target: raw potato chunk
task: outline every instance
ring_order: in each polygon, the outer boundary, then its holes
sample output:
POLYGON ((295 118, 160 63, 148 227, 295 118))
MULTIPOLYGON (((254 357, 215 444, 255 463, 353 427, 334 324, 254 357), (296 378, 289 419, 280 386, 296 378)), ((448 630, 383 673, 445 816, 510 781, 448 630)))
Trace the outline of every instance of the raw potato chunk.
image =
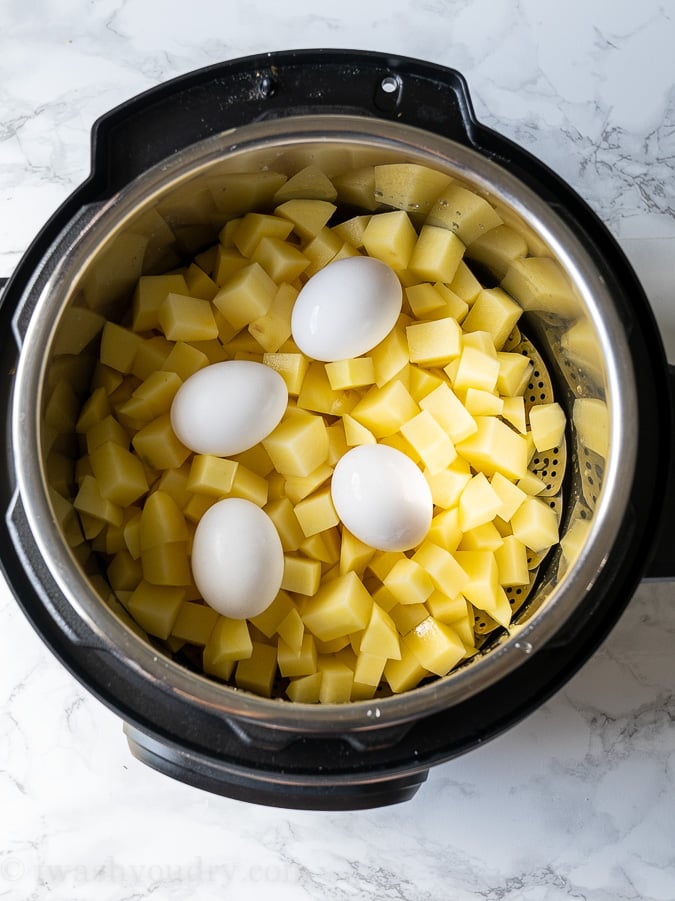
POLYGON ((314 165, 309 165, 292 176, 284 184, 276 193, 274 199, 279 203, 297 198, 319 200, 331 202, 337 198, 337 191, 333 184, 323 171, 314 165))
POLYGON ((457 455, 454 445, 447 434, 428 411, 422 410, 421 412, 403 424, 400 430, 402 434, 415 450, 425 465, 433 475, 437 474, 451 464, 457 455))
POLYGON ((442 366, 459 355, 461 350, 461 328, 455 319, 447 317, 442 319, 408 325, 406 331, 410 361, 423 366, 442 366))
POLYGON ((142 332, 159 327, 158 312, 163 302, 169 294, 189 295, 190 291, 184 277, 178 273, 174 275, 142 276, 139 280, 132 299, 132 327, 135 332, 142 332))
POLYGON ((489 332, 493 337, 495 348, 500 352, 522 313, 522 309, 506 292, 499 288, 483 289, 474 302, 462 325, 465 331, 471 332, 479 330, 489 332))
POLYGON ((485 266, 496 278, 501 280, 514 260, 525 257, 528 251, 527 243, 524 237, 514 229, 507 225, 500 225, 474 240, 467 250, 467 257, 485 266))
POLYGON ((363 398, 351 411, 351 416, 374 434, 376 438, 383 438, 393 434, 400 429, 403 424, 419 412, 419 408, 403 384, 398 380, 392 380, 381 388, 375 387, 370 389, 363 398))
POLYGON ((403 638, 403 643, 417 659, 424 668, 439 676, 446 675, 465 655, 466 651, 463 643, 452 627, 429 616, 403 638))
POLYGON ((450 176, 422 165, 410 163, 375 165, 374 170, 374 193, 379 202, 416 215, 426 216, 434 201, 450 181, 450 176))
POLYGON ((210 303, 204 300, 176 294, 169 294, 159 309, 158 316, 159 325, 167 339, 174 341, 206 341, 218 337, 218 328, 215 321, 210 303))
POLYGON ((326 460, 328 453, 328 437, 325 424, 322 417, 306 413, 299 413, 283 420, 262 443, 277 470, 287 476, 307 476, 326 460))
POLYGON ((536 553, 544 551, 558 541, 558 522, 556 514, 544 501, 534 497, 528 497, 513 515, 511 519, 511 526, 515 537, 536 553))
POLYGON ((451 282, 464 253, 465 247, 458 237, 451 231, 429 225, 424 225, 414 246, 408 266, 415 274, 428 281, 451 282))
POLYGON ((142 581, 134 591, 128 602, 128 610, 141 627, 150 634, 162 639, 168 638, 178 615, 185 593, 185 588, 173 586, 159 586, 142 581))
POLYGON ((284 558, 284 571, 281 586, 284 590, 312 597, 318 591, 322 570, 320 561, 286 554, 284 558))
POLYGON ((339 577, 325 584, 307 604, 302 614, 305 625, 319 640, 326 641, 364 629, 369 621, 372 605, 372 597, 356 574, 352 572, 339 577))
POLYGON ((481 235, 502 224, 502 219, 488 201, 456 182, 451 182, 439 196, 432 207, 426 220, 427 224, 450 229, 455 232, 465 245, 469 245, 481 235))
POLYGON ((248 213, 233 227, 232 242, 243 256, 250 258, 263 238, 268 237, 285 240, 293 229, 293 223, 284 218, 258 213, 248 213))
POLYGON ((522 479, 527 471, 527 443, 524 437, 516 434, 509 426, 492 416, 476 417, 477 431, 467 439, 457 444, 457 450, 469 463, 489 476, 498 471, 508 478, 515 479, 522 479))
POLYGON ((538 453, 560 446, 563 439, 566 423, 566 416, 558 403, 537 404, 530 408, 529 421, 533 440, 538 453))
POLYGON ((328 223, 336 209, 334 203, 318 199, 290 199, 276 207, 275 214, 289 220, 293 223, 293 229, 302 239, 309 240, 317 235, 328 223))
POLYGON ((139 459, 119 444, 109 441, 100 445, 90 453, 89 458, 102 497, 120 506, 128 506, 148 491, 148 485, 143 465, 139 459))
POLYGON ((237 331, 267 313, 271 306, 278 287, 258 262, 254 262, 235 273, 225 284, 214 298, 213 303, 231 326, 237 331))
POLYGON ((403 270, 407 269, 417 238, 417 234, 407 214, 403 211, 396 211, 372 216, 363 234, 363 243, 368 254, 381 260, 395 270, 403 270))
POLYGON ((275 647, 258 642, 254 642, 251 657, 238 661, 235 672, 235 680, 238 688, 248 690, 264 697, 271 697, 277 666, 277 652, 275 647))

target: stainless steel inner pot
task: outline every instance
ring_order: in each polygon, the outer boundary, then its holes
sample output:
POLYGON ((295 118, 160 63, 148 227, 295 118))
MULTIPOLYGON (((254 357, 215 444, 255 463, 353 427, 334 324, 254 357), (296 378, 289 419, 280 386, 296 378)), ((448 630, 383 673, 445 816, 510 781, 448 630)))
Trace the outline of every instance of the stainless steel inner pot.
POLYGON ((592 251, 550 204, 489 158, 451 139, 400 123, 359 116, 328 114, 259 121, 202 140, 150 169, 105 201, 83 207, 44 255, 14 314, 13 327, 20 354, 15 377, 12 411, 12 450, 16 472, 16 491, 10 517, 15 533, 31 532, 41 560, 25 558, 27 567, 47 569, 49 578, 36 583, 44 605, 54 608, 50 597, 55 587, 101 648, 114 655, 145 684, 159 685, 182 703, 223 718, 306 735, 355 732, 412 721, 467 700, 507 677, 569 622, 584 623, 587 594, 599 578, 626 514, 627 490, 636 467, 637 403, 633 362, 624 326, 592 251), (88 546, 69 534, 63 507, 64 469, 76 454, 74 424, 78 407, 85 394, 103 322, 120 318, 138 276, 165 271, 215 239, 224 221, 243 210, 227 209, 221 187, 230 173, 272 170, 291 174, 312 162, 330 176, 360 165, 401 161, 421 163, 442 170, 489 199, 507 223, 525 236, 532 257, 553 259, 560 277, 555 291, 541 292, 534 284, 509 287, 526 311, 523 327, 544 358, 568 417, 567 457, 560 545, 545 562, 536 591, 516 617, 515 625, 470 662, 442 678, 401 695, 341 705, 304 705, 258 697, 190 672, 145 638, 113 597, 88 546), (70 397, 73 416, 67 421, 53 415, 52 401, 56 395, 70 397))

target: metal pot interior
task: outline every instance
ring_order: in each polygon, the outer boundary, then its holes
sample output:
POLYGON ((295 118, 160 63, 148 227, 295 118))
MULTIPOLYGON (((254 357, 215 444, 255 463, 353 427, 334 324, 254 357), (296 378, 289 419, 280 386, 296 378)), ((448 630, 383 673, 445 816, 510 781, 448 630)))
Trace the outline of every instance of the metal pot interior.
MULTIPOLYGON (((55 242, 41 277, 25 296, 14 321, 22 349, 17 375, 13 416, 14 453, 19 491, 41 555, 64 596, 101 642, 146 679, 158 680, 197 706, 307 731, 356 728, 372 722, 374 708, 380 724, 405 721, 466 699, 502 678, 573 618, 584 618, 584 593, 601 575, 604 559, 618 529, 626 503, 625 485, 636 463, 633 430, 624 427, 635 419, 636 402, 630 353, 607 286, 590 253, 549 206, 506 171, 474 151, 443 138, 402 125, 358 117, 314 116, 253 124, 199 143, 151 170, 104 203, 86 209, 55 242), (559 275, 557 292, 509 289, 525 310, 521 328, 536 346, 568 417, 566 461, 542 460, 543 473, 562 487, 561 540, 540 569, 535 589, 516 613, 512 629, 498 632, 478 655, 452 673, 402 695, 326 708, 270 701, 210 680, 178 663, 132 621, 108 585, 98 559, 82 536, 72 510, 74 462, 79 450, 73 425, 87 390, 104 320, 121 320, 139 275, 166 272, 215 240, 225 221, 246 211, 242 204, 230 206, 224 189, 230 173, 276 171, 291 175, 311 162, 330 176, 362 165, 403 161, 419 162, 447 172, 490 200, 505 221, 525 237, 531 257, 552 259, 559 275), (64 400, 71 415, 63 418, 64 400)), ((502 272, 487 275, 499 284, 502 272)))

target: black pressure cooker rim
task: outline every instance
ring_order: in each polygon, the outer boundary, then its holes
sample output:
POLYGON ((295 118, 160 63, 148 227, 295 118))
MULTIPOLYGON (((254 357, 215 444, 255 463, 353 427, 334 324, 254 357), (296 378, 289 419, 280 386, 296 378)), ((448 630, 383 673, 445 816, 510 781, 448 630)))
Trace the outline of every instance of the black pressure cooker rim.
MULTIPOLYGON (((458 708, 418 719, 384 748, 378 748, 377 722, 351 743, 342 737, 300 738, 300 742, 320 743, 322 756, 338 742, 352 750, 332 757, 329 771, 309 753, 300 753, 297 740, 291 749, 283 743, 289 738, 251 723, 224 723, 220 717, 187 713, 181 699, 164 694, 162 716, 154 699, 140 697, 134 674, 120 668, 114 656, 90 645, 78 622, 65 623, 57 595, 36 601, 34 585, 36 559, 28 526, 16 548, 4 521, 2 525, 4 541, 2 564, 10 584, 32 623, 59 658, 89 689, 141 733, 156 736, 168 746, 180 731, 180 745, 206 760, 219 760, 234 773, 238 767, 273 784, 281 769, 288 792, 302 784, 326 788, 327 780, 351 783, 423 768, 471 748, 518 721, 564 684, 593 651, 614 624, 645 571, 646 562, 654 549, 653 530, 665 501, 658 474, 667 471, 671 452, 671 424, 662 412, 670 409, 666 360, 651 310, 635 275, 606 228, 567 185, 526 152, 476 123, 463 80, 457 73, 407 59, 354 51, 301 51, 250 58, 202 70, 146 93, 102 118, 95 130, 95 154, 93 175, 55 214, 26 254, 6 292, 0 315, 8 335, 14 308, 47 246, 65 223, 86 202, 115 192, 104 171, 120 173, 110 149, 101 150, 106 140, 113 147, 126 126, 185 88, 232 90, 231 73, 238 84, 246 81, 246 114, 250 116, 252 87, 273 74, 274 93, 265 97, 259 90, 254 103, 258 115, 285 115, 299 108, 290 104, 270 112, 264 108, 269 97, 283 97, 286 68, 304 72, 307 78, 330 69, 330 86, 334 86, 335 67, 359 67, 375 85, 389 72, 404 82, 419 74, 425 86, 451 93, 454 103, 462 108, 460 132, 464 142, 500 165, 506 165, 550 204, 563 220, 582 231, 616 297, 633 355, 639 407, 638 461, 619 538, 609 551, 602 578, 588 591, 587 606, 590 616, 582 629, 564 629, 502 682, 473 700, 457 722, 458 708)), ((10 449, 6 478, 2 484, 3 500, 9 508, 14 487, 10 449)), ((11 372, 17 355, 8 340, 2 348, 4 372, 11 372)), ((303 97, 305 111, 325 112, 325 100, 310 101, 303 97)), ((6 411, 10 409, 11 377, 1 381, 6 411)), ((367 113, 395 119, 400 109, 367 113)), ((5 445, 9 448, 10 428, 5 420, 5 445)))

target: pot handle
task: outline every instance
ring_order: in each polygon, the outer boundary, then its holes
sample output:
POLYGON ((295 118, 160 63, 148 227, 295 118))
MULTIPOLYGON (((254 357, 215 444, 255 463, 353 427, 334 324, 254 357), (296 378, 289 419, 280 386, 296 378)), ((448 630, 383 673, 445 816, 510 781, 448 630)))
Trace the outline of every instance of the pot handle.
POLYGON ((337 113, 386 118, 422 128, 477 147, 480 135, 493 134, 477 123, 464 77, 455 70, 410 58, 355 50, 298 50, 250 56, 213 65, 167 81, 127 101, 98 119, 92 128, 92 178, 105 193, 115 192, 153 165, 196 142, 262 118, 279 118, 291 115, 337 113))
POLYGON ((655 530, 654 550, 644 576, 645 580, 675 580, 675 365, 671 364, 668 368, 669 406, 670 416, 670 464, 665 479, 664 499, 661 519, 655 530))
POLYGON ((234 769, 225 762, 158 739, 125 722, 124 729, 131 752, 135 758, 163 774, 200 789, 237 800, 286 809, 341 811, 376 808, 406 801, 412 798, 427 777, 428 771, 423 769, 396 776, 389 775, 381 778, 371 776, 339 778, 329 774, 322 778, 318 773, 310 779, 294 779, 280 768, 277 774, 258 774, 255 769, 234 769))

